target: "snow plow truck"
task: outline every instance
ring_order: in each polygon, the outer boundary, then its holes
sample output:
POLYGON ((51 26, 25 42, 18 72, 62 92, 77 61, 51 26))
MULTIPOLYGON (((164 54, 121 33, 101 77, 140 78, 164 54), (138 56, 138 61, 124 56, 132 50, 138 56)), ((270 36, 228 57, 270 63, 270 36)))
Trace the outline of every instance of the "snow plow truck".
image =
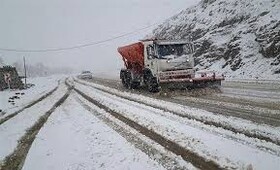
POLYGON ((224 75, 217 76, 215 72, 197 72, 194 68, 194 59, 193 54, 195 49, 193 44, 187 41, 150 40, 142 40, 139 42, 118 48, 118 52, 121 54, 125 68, 120 70, 120 78, 124 86, 129 89, 136 89, 142 86, 147 86, 150 92, 160 92, 161 87, 165 87, 174 89, 208 87, 220 88, 221 84, 221 81, 224 80, 224 75))

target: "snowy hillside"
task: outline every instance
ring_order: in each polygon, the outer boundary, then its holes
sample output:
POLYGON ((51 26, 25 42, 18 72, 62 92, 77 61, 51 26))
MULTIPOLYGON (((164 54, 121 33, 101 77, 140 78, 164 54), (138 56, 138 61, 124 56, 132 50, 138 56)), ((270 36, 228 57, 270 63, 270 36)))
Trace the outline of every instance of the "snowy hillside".
POLYGON ((166 21, 153 31, 152 37, 162 39, 190 39, 196 43, 197 49, 195 56, 197 67, 201 69, 206 69, 215 70, 222 73, 225 73, 227 77, 238 78, 245 78, 280 79, 280 0, 203 0, 197 5, 185 10, 174 16, 166 21))

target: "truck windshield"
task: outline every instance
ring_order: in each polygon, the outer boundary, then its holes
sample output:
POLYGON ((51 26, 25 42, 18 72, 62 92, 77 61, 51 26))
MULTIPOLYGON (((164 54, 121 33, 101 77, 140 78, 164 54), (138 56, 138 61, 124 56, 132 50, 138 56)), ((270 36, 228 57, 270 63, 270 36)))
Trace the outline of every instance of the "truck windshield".
POLYGON ((176 58, 190 53, 190 51, 187 45, 185 44, 173 44, 171 45, 158 45, 158 55, 160 59, 176 58))

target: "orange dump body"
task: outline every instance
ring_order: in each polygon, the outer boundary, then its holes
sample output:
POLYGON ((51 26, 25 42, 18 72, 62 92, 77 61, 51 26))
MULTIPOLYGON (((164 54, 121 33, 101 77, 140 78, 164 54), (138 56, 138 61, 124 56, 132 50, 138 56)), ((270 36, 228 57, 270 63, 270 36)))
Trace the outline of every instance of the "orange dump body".
POLYGON ((137 73, 141 73, 144 67, 144 45, 140 42, 126 46, 120 47, 118 48, 118 52, 121 54, 125 65, 127 69, 129 69, 137 73))

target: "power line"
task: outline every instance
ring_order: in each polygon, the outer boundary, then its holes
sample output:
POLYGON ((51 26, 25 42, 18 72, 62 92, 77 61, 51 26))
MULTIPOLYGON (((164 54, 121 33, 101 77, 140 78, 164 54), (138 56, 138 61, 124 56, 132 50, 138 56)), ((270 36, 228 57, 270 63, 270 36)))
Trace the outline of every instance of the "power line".
MULTIPOLYGON (((65 51, 70 50, 83 48, 91 46, 93 46, 107 42, 112 41, 116 39, 117 39, 128 36, 149 28, 159 24, 166 20, 167 19, 161 19, 160 21, 156 22, 155 23, 145 27, 123 34, 117 36, 102 40, 88 43, 77 45, 66 47, 57 48, 41 49, 23 49, 5 48, 1 48, 0 46, 0 51, 15 52, 20 52, 35 53, 48 52, 52 52, 65 51)), ((182 11, 181 7, 175 10, 173 11, 182 11)))
POLYGON ((77 45, 72 46, 68 47, 55 48, 43 49, 22 49, 4 48, 0 48, 0 51, 17 52, 26 52, 31 53, 50 52, 65 51, 70 50, 83 48, 100 44, 124 37, 134 34, 138 32, 149 28, 158 24, 158 22, 151 25, 138 29, 135 30, 127 33, 116 36, 106 39, 98 41, 88 43, 77 45))

